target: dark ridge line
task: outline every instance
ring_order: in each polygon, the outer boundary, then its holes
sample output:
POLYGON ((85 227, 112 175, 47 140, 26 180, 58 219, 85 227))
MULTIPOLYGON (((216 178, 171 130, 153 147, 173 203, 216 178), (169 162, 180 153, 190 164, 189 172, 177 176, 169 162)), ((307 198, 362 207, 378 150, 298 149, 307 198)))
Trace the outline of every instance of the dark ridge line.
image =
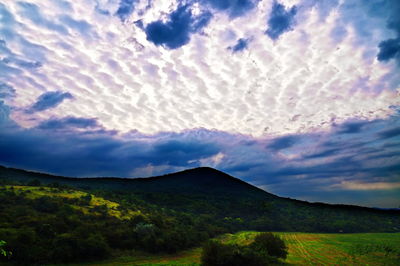
POLYGON ((110 181, 137 182, 143 183, 152 181, 172 178, 192 172, 197 173, 201 172, 206 173, 217 174, 222 177, 246 186, 254 190, 265 193, 272 197, 291 201, 295 203, 302 204, 311 205, 315 207, 329 207, 341 209, 354 209, 377 212, 386 213, 400 214, 400 208, 380 208, 346 204, 339 204, 319 202, 312 202, 286 197, 280 197, 248 183, 240 179, 218 170, 210 167, 199 167, 166 174, 158 176, 129 178, 127 177, 69 177, 56 175, 40 172, 9 167, 0 165, 0 169, 6 169, 18 172, 22 172, 31 175, 41 175, 54 180, 56 182, 57 179, 77 181, 79 180, 110 181))

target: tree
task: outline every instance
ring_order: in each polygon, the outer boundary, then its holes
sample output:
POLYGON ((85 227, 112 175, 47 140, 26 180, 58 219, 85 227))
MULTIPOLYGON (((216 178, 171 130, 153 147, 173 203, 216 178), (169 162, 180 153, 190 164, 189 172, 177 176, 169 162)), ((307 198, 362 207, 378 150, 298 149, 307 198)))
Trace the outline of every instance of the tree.
POLYGON ((29 186, 41 186, 41 182, 37 179, 32 179, 34 180, 30 180, 27 184, 29 186))
POLYGON ((275 262, 273 258, 264 253, 257 252, 248 246, 241 246, 233 244, 224 244, 214 240, 209 240, 203 247, 201 259, 202 265, 207 266, 240 266, 244 265, 249 266, 263 266, 268 265, 275 262))
POLYGON ((3 257, 7 257, 9 258, 12 254, 12 252, 11 251, 7 251, 4 249, 7 243, 5 242, 7 241, 0 240, 0 255, 5 256, 3 257))
POLYGON ((286 258, 288 253, 287 248, 283 240, 278 236, 268 232, 266 233, 262 233, 256 236, 253 243, 249 246, 253 249, 259 252, 264 252, 273 257, 281 258, 285 259, 286 258))

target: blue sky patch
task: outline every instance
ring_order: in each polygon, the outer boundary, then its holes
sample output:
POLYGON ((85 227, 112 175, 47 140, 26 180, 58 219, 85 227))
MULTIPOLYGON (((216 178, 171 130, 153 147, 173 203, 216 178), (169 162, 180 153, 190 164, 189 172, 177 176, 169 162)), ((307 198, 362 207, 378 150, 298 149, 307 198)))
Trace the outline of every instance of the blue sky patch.
POLYGON ((238 52, 242 51, 247 48, 249 41, 249 40, 244 38, 240 38, 234 46, 228 48, 234 52, 238 52))
POLYGON ((258 2, 258 0, 201 0, 200 2, 204 4, 209 4, 213 9, 224 12, 228 13, 231 18, 235 18, 243 15, 254 8, 258 2))
POLYGON ((152 42, 156 45, 161 45, 167 48, 172 49, 176 49, 186 44, 190 41, 190 34, 197 32, 207 25, 210 19, 211 19, 211 15, 203 14, 197 17, 193 17, 191 12, 188 8, 188 6, 180 6, 177 10, 170 14, 168 22, 164 23, 163 21, 159 20, 151 23, 146 26, 145 31, 147 36, 147 40, 152 42))
POLYGON ((125 21, 132 13, 134 10, 134 4, 135 4, 137 0, 121 0, 119 4, 119 7, 115 14, 122 20, 120 21, 125 21))
POLYGON ((297 12, 296 5, 289 9, 286 9, 285 6, 275 1, 273 4, 269 19, 267 23, 268 27, 266 33, 272 40, 276 40, 284 33, 289 31, 293 29, 294 22, 294 18, 297 12))

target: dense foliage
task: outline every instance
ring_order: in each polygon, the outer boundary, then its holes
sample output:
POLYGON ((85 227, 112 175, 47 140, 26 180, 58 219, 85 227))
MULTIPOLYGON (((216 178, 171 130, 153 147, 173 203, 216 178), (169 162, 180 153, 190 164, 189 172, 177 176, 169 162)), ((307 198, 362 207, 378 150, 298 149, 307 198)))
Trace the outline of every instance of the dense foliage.
POLYGON ((251 244, 245 246, 236 244, 227 244, 214 240, 208 241, 203 247, 201 258, 202 265, 207 266, 240 266, 244 265, 251 266, 262 266, 276 263, 278 258, 286 258, 287 252, 287 248, 283 240, 271 233, 260 233, 251 244))
POLYGON ((17 187, 2 187, 0 191, 0 239, 5 240, 7 244, 7 251, 12 251, 12 256, 8 258, 2 256, 1 261, 13 261, 23 265, 40 264, 54 262, 71 262, 105 258, 110 256, 113 250, 137 249, 152 252, 165 252, 172 253, 189 247, 196 246, 203 241, 218 234, 225 232, 225 229, 217 227, 205 222, 205 218, 172 212, 147 204, 133 196, 120 198, 122 203, 119 207, 121 213, 140 207, 141 212, 132 216, 128 219, 121 219, 111 215, 106 205, 94 206, 87 208, 90 203, 90 196, 83 196, 79 198, 68 198, 57 196, 61 193, 75 193, 71 188, 52 188, 50 193, 56 196, 43 196, 32 198, 29 190, 22 190, 17 187))
POLYGON ((253 243, 250 246, 251 249, 257 251, 257 252, 266 253, 271 256, 274 257, 286 259, 288 253, 287 248, 283 240, 278 236, 268 232, 266 233, 262 233, 256 236, 253 243))

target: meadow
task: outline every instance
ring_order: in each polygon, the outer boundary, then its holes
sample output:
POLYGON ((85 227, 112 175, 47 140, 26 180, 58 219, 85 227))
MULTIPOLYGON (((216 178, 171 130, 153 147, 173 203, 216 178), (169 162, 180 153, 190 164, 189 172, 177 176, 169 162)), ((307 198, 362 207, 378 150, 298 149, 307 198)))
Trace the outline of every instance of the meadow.
MULTIPOLYGON (((400 233, 381 233, 335 234, 303 233, 294 233, 278 232, 277 234, 283 238, 288 247, 289 254, 286 260, 281 261, 281 265, 394 265, 399 265, 400 257, 400 233)), ((118 265, 181 265, 200 265, 201 248, 196 248, 173 255, 159 255, 140 253, 123 256, 98 263, 78 264, 73 265, 101 265, 105 266, 118 265)), ((216 238, 224 243, 235 243, 241 245, 247 245, 252 242, 258 232, 249 232, 245 231, 234 234, 225 234, 216 238)))

